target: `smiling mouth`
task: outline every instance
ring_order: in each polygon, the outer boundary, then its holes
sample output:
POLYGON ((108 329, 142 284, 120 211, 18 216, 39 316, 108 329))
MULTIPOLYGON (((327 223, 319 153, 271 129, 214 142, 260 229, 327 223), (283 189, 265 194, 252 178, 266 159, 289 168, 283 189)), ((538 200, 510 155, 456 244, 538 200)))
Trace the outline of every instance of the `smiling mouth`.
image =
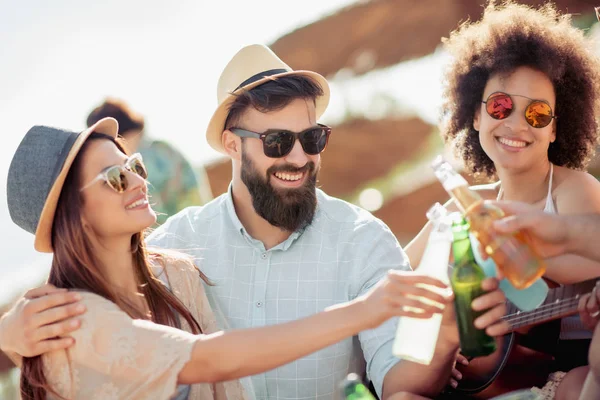
POLYGON ((509 139, 502 137, 496 137, 495 139, 500 143, 507 146, 515 148, 523 148, 529 146, 531 143, 525 141, 519 140, 509 139))
POLYGON ((126 206, 125 209, 130 210, 143 205, 147 205, 148 203, 148 201, 146 197, 142 198, 141 198, 126 206))
POLYGON ((294 182, 298 181, 302 179, 304 175, 304 172, 298 173, 274 172, 276 173, 272 174, 279 179, 285 181, 294 182))

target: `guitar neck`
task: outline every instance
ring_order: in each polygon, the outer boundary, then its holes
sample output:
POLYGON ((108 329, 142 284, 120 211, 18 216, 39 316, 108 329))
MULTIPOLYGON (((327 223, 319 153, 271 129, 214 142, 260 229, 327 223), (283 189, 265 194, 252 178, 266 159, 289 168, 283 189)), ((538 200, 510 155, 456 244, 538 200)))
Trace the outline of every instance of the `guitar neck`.
POLYGON ((507 313, 502 319, 509 322, 511 331, 527 326, 535 325, 552 320, 562 318, 577 313, 579 300, 581 296, 592 291, 598 279, 598 277, 575 284, 563 286, 549 290, 548 294, 544 303, 534 310, 528 311, 521 311, 513 304, 507 301, 507 313))

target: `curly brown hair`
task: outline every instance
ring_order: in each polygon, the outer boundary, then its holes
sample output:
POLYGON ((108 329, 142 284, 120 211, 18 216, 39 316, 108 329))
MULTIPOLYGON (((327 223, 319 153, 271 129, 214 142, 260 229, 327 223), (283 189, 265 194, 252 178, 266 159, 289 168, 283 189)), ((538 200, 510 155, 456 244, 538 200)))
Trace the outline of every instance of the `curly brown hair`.
POLYGON ((555 114, 559 116, 556 122, 556 140, 549 145, 548 158, 552 163, 574 169, 584 169, 594 153, 598 138, 598 124, 596 118, 600 109, 600 61, 591 49, 581 30, 573 27, 569 15, 560 15, 554 6, 548 3, 536 9, 508 1, 498 5, 492 0, 485 9, 482 19, 476 23, 466 22, 443 40, 446 49, 453 58, 445 74, 444 101, 442 108, 442 137, 446 143, 453 143, 457 153, 464 161, 466 166, 476 177, 493 178, 496 173, 495 166, 481 146, 478 133, 473 126, 475 114, 481 103, 485 86, 492 75, 510 73, 519 67, 526 66, 545 73, 553 84, 556 95, 555 114))

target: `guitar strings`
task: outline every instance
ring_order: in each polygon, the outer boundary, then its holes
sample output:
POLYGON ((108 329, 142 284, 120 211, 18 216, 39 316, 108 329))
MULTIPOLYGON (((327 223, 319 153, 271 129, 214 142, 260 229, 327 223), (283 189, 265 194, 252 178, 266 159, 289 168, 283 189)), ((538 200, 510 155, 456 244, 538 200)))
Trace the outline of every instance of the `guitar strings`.
POLYGON ((580 297, 569 297, 571 298, 562 299, 548 303, 542 305, 533 310, 529 311, 519 311, 509 314, 505 315, 505 317, 507 317, 526 314, 534 314, 540 311, 545 311, 545 309, 550 308, 554 308, 558 305, 562 304, 566 302, 571 302, 573 301, 578 302, 580 297))
MULTIPOLYGON (((573 300, 577 300, 578 301, 581 296, 592 291, 590 290, 583 293, 579 293, 574 296, 572 296, 548 302, 533 310, 529 311, 521 312, 519 311, 514 313, 508 314, 504 317, 510 317, 508 316, 526 313, 535 313, 549 307, 553 307, 562 302, 573 300)), ((575 284, 574 287, 578 287, 581 286, 580 291, 588 281, 585 281, 578 284, 575 284)), ((550 291, 553 292, 561 288, 553 289, 550 291)), ((596 278, 589 281, 597 281, 598 279, 596 278)), ((516 308, 515 304, 509 303, 514 307, 516 308)))
MULTIPOLYGON (((528 317, 508 319, 506 320, 511 326, 510 330, 514 330, 524 326, 530 325, 534 325, 538 323, 542 323, 554 319, 559 319, 554 317, 554 313, 549 313, 546 315, 542 315, 537 318, 526 318, 528 317)), ((572 310, 572 307, 564 307, 568 310, 572 310)))
POLYGON ((572 307, 579 303, 579 299, 572 298, 570 299, 562 300, 549 305, 542 306, 532 311, 520 312, 506 315, 506 316, 502 318, 511 319, 512 317, 519 318, 540 315, 545 315, 554 311, 564 310, 565 308, 572 307))
MULTIPOLYGON (((578 301, 582 297, 579 294, 573 297, 568 297, 551 301, 552 302, 547 302, 538 307, 533 310, 529 311, 519 311, 511 313, 505 315, 505 317, 509 317, 512 315, 521 315, 525 313, 529 314, 533 314, 546 308, 551 308, 557 305, 565 302, 574 300, 578 301)), ((514 304, 510 303, 510 305, 518 310, 514 304)))
POLYGON ((578 304, 578 300, 572 299, 573 300, 566 301, 562 303, 557 307, 550 310, 544 310, 541 312, 537 312, 537 311, 533 314, 512 314, 514 317, 506 316, 502 318, 503 320, 513 324, 517 321, 528 320, 533 320, 551 316, 557 312, 564 311, 574 308, 578 304))

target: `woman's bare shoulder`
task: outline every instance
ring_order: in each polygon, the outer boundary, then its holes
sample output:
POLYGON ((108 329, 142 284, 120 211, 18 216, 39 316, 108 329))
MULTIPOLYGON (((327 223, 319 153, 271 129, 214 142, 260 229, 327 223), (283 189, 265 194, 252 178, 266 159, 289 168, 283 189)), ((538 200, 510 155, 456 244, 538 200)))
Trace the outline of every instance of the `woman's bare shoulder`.
POLYGON ((554 175, 553 190, 555 193, 562 192, 569 192, 573 189, 576 189, 582 186, 588 187, 593 189, 600 188, 600 182, 598 182, 597 178, 585 171, 574 170, 564 167, 554 166, 554 175))
POLYGON ((600 182, 592 175, 584 171, 579 171, 561 167, 555 167, 555 181, 553 184, 552 196, 555 200, 559 213, 577 213, 600 212, 600 182))

